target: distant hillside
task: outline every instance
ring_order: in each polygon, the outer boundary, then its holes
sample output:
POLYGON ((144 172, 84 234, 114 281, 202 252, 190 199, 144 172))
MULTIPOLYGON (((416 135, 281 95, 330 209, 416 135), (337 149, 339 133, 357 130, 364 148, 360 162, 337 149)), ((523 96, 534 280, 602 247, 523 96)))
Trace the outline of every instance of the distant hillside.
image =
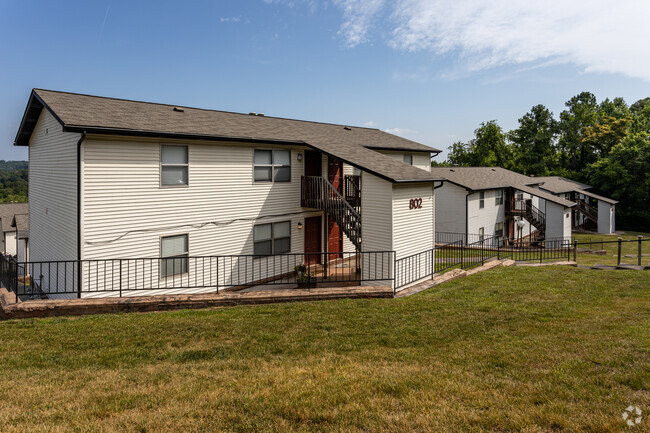
POLYGON ((28 161, 10 161, 0 160, 0 203, 17 202, 28 202, 28 161))

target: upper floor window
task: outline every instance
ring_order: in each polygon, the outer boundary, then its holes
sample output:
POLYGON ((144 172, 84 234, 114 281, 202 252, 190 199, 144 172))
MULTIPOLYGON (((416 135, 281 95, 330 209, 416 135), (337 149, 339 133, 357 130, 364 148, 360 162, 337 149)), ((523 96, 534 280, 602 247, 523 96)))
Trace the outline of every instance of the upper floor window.
POLYGON ((256 149, 254 152, 254 182, 290 182, 291 178, 291 151, 283 149, 256 149))
POLYGON ((259 256, 290 253, 291 242, 290 235, 290 221, 284 221, 282 222, 254 225, 254 254, 259 256))
POLYGON ((479 192, 479 207, 480 209, 484 208, 485 200, 485 195, 483 191, 479 192))
POLYGON ((188 146, 168 145, 161 145, 161 185, 167 186, 180 185, 188 185, 188 146))
POLYGON ((413 155, 411 154, 404 154, 403 157, 403 161, 408 164, 411 165, 413 165, 413 155))
POLYGON ((502 205, 504 202, 504 194, 503 190, 497 190, 496 193, 495 201, 495 205, 502 205))
POLYGON ((495 224, 495 230, 494 235, 497 237, 502 237, 503 235, 503 222, 500 222, 495 224))
POLYGON ((160 271, 161 278, 187 273, 188 269, 188 258, 189 254, 188 245, 188 234, 180 235, 161 237, 161 258, 162 256, 160 271))
POLYGON ((515 195, 515 199, 518 201, 522 201, 524 198, 523 192, 519 191, 517 191, 515 195))

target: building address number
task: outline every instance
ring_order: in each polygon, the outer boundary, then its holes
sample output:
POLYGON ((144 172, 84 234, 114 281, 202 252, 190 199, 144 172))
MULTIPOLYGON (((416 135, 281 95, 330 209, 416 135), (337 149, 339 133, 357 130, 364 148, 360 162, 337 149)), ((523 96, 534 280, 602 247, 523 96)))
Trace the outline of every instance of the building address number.
POLYGON ((416 198, 414 199, 410 199, 409 205, 409 209, 421 209, 422 207, 422 198, 416 198))

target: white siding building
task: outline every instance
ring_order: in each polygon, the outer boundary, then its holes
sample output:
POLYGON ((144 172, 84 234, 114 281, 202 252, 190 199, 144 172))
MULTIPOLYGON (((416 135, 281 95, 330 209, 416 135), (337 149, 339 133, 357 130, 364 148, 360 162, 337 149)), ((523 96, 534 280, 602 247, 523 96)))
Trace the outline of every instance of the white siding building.
POLYGON ((556 176, 538 178, 541 183, 540 188, 553 194, 576 202, 576 205, 572 212, 570 219, 572 229, 576 229, 594 231, 600 234, 610 234, 615 232, 615 208, 617 201, 591 192, 592 187, 582 183, 556 176))
POLYGON ((221 287, 238 286, 293 272, 296 264, 321 265, 331 262, 330 272, 361 250, 361 284, 392 284, 393 260, 434 247, 434 186, 440 184, 428 171, 430 156, 437 150, 378 130, 146 103, 41 90, 33 90, 15 145, 29 145, 30 189, 31 261, 68 260, 78 264, 54 275, 51 269, 32 270, 44 292, 64 286, 75 290, 65 296, 114 296, 117 290, 144 289, 137 294, 155 294, 160 287, 178 287, 177 292, 212 292, 216 284, 221 287))
POLYGON ((432 167, 431 172, 435 176, 447 179, 441 188, 437 189, 435 194, 436 216, 435 228, 438 243, 454 242, 461 234, 470 242, 476 238, 493 236, 509 240, 525 238, 567 239, 571 237, 570 217, 570 210, 574 203, 539 189, 540 181, 505 169, 493 167, 432 167))

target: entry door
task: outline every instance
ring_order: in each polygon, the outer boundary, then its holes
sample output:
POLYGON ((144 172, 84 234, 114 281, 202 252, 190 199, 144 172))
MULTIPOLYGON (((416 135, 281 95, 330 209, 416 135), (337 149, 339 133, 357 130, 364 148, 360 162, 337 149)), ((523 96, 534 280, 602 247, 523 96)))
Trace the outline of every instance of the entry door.
MULTIPOLYGON (((328 157, 328 180, 338 192, 342 194, 343 182, 343 164, 341 160, 332 157, 328 157)), ((343 250, 343 241, 341 229, 335 221, 328 217, 328 253, 341 253, 343 250)), ((336 259, 342 257, 342 254, 328 254, 328 260, 336 259)))
POLYGON ((322 156, 320 152, 305 150, 305 176, 322 176, 322 156))
POLYGON ((320 256, 321 248, 321 216, 305 218, 304 231, 304 241, 305 263, 308 266, 321 263, 321 254, 320 256))

